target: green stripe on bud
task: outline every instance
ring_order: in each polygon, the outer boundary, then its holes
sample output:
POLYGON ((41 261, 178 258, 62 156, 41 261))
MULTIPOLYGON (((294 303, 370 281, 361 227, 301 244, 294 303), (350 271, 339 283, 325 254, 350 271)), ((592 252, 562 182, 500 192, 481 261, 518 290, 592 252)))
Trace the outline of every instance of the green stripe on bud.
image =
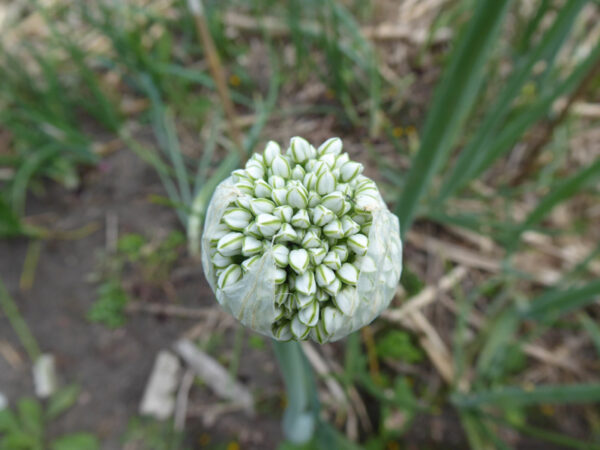
POLYGON ((291 225, 287 223, 283 223, 280 230, 275 237, 276 242, 295 242, 299 236, 296 231, 291 225))
POLYGON ((272 247, 273 258, 276 264, 282 268, 287 266, 289 261, 289 255, 290 251, 285 245, 281 244, 277 244, 272 247))
POLYGON ((308 206, 311 208, 315 207, 320 204, 320 203, 322 199, 320 195, 316 192, 314 191, 310 191, 308 195, 308 206))
POLYGON ((320 308, 319 304, 316 300, 310 303, 310 304, 298 311, 297 316, 300 321, 301 322, 308 327, 314 327, 317 323, 319 319, 320 308))
POLYGON ((265 181, 261 179, 256 181, 254 189, 254 193, 257 198, 269 198, 270 200, 272 193, 272 187, 265 181))
POLYGON ((316 292, 316 287, 315 276, 313 272, 308 270, 302 274, 296 277, 295 282, 295 288, 298 293, 306 295, 314 295, 316 292))
POLYGON ((263 158, 266 165, 270 167, 275 157, 280 156, 281 152, 279 144, 274 141, 269 141, 266 145, 263 155, 263 158))
POLYGON ((268 238, 273 236, 280 230, 282 223, 278 218, 271 214, 261 214, 257 216, 256 223, 258 228, 260 232, 263 236, 268 238))
POLYGON ((344 206, 344 195, 340 192, 335 191, 327 195, 322 198, 321 205, 322 205, 330 210, 335 214, 339 213, 343 210, 344 206))
POLYGON ((333 251, 329 251, 326 255, 323 260, 323 264, 333 270, 339 270, 341 266, 342 263, 340 257, 337 252, 333 251))
POLYGON ((329 154, 338 155, 342 152, 343 146, 342 140, 336 136, 332 138, 328 139, 319 146, 317 150, 317 155, 329 154))
POLYGON ((237 189, 243 194, 252 195, 254 194, 254 183, 248 180, 243 179, 235 183, 234 186, 237 189))
POLYGON ((310 227, 310 223, 308 211, 304 209, 299 209, 296 213, 292 218, 290 223, 296 228, 300 228, 305 229, 310 227))
POLYGON ((304 249, 299 249, 295 250, 292 250, 289 255, 289 265, 295 272, 299 274, 303 274, 308 269, 309 263, 309 259, 308 252, 304 249))
POLYGON ((341 222, 336 219, 323 227, 323 234, 330 238, 340 239, 344 237, 344 233, 341 222))
POLYGON ((222 255, 220 253, 216 252, 212 257, 212 261, 215 267, 219 269, 223 269, 233 263, 233 259, 231 257, 222 255))
POLYGON ((226 287, 230 286, 236 283, 241 279, 243 275, 242 270, 240 266, 236 264, 232 264, 225 268, 220 275, 217 282, 217 286, 222 289, 226 287))
POLYGON ((311 152, 310 148, 310 144, 303 138, 296 136, 291 139, 290 143, 289 154, 293 160, 295 162, 299 164, 304 162, 308 160, 310 156, 311 152))
POLYGON ((231 229, 240 231, 244 229, 250 222, 252 218, 252 214, 248 211, 242 208, 229 208, 223 215, 222 221, 231 229))
POLYGON ((277 206, 273 211, 272 214, 279 218, 282 222, 288 223, 292 220, 293 214, 293 209, 291 206, 287 205, 277 206))
POLYGON ((348 248, 344 245, 340 244, 333 246, 331 250, 338 254, 339 257, 341 262, 345 262, 349 256, 349 252, 348 248))
POLYGON ((321 320, 323 324, 323 328, 326 334, 333 335, 343 324, 346 319, 343 315, 340 310, 333 306, 329 306, 322 309, 321 320))
POLYGON ((280 285, 286 282, 287 278, 287 272, 283 269, 275 267, 274 272, 274 278, 273 280, 275 284, 280 285))
POLYGON ((303 324, 299 319, 297 315, 291 320, 291 331, 293 336, 298 340, 304 340, 308 335, 310 331, 310 328, 303 324))
POLYGON ((241 264, 242 269, 245 273, 251 270, 252 267, 256 264, 257 264, 261 257, 261 255, 256 255, 251 257, 244 260, 241 264))
POLYGON ((301 242, 301 246, 307 249, 320 247, 321 245, 321 241, 318 236, 316 232, 311 229, 307 230, 303 237, 301 242))
POLYGON ((269 185, 274 189, 279 188, 284 188, 286 183, 283 177, 276 175, 271 175, 268 180, 269 185))
POLYGON ((322 205, 318 205, 313 208, 310 211, 313 223, 318 226, 321 227, 331 222, 336 217, 335 213, 326 207, 322 205))
POLYGON ((271 197, 275 204, 280 206, 282 205, 286 205, 287 201, 287 199, 288 189, 284 187, 282 188, 277 188, 272 190, 271 197))
POLYGON ((242 247, 242 255, 249 256, 262 252, 263 248, 263 241, 257 239, 251 236, 245 236, 243 240, 242 247))
POLYGON ((250 208, 252 212, 255 216, 265 213, 270 213, 275 209, 275 205, 272 201, 265 198, 253 198, 250 202, 250 208))
POLYGON ((343 232, 345 237, 351 236, 359 232, 360 230, 360 225, 353 221, 349 216, 345 215, 346 216, 343 216, 341 220, 343 232))
POLYGON ((316 184, 316 192, 321 195, 325 195, 333 192, 336 185, 336 181, 333 174, 329 171, 325 171, 320 175, 318 176, 316 184))
POLYGON ((365 255, 368 249, 368 239, 366 235, 360 234, 355 234, 352 236, 348 237, 347 242, 348 247, 356 254, 360 256, 365 255))
POLYGON ((327 266, 322 264, 317 267, 315 272, 316 276, 316 281, 318 285, 323 288, 333 283, 336 278, 334 272, 327 266))
POLYGON ((310 261, 313 265, 318 266, 322 262, 325 257, 327 253, 325 249, 321 246, 317 247, 308 249, 310 260, 310 261))
POLYGON ((281 177, 284 179, 289 179, 291 174, 291 170, 290 165, 286 158, 282 156, 276 156, 273 160, 271 166, 271 170, 273 174, 281 177))
POLYGON ((308 204, 307 191, 303 186, 299 185, 294 185, 289 188, 286 198, 287 204, 295 208, 304 209, 306 208, 308 204))
POLYGON ((240 254, 242 243, 244 237, 243 233, 233 232, 228 233, 220 239, 217 244, 217 248, 218 252, 225 256, 231 256, 240 254))
POLYGON ((340 177, 343 182, 349 182, 359 175, 364 169, 363 165, 357 162, 351 161, 346 161, 340 168, 340 177))
POLYGON ((245 235, 254 236, 252 237, 258 238, 262 238, 262 235, 259 230, 255 221, 252 221, 243 231, 245 235))
POLYGON ((263 178, 265 173, 263 165, 255 161, 248 161, 245 168, 246 172, 247 173, 249 177, 255 180, 261 179, 263 178))
POLYGON ((323 290, 333 297, 337 295, 341 288, 341 281, 336 277, 334 281, 328 285, 322 287, 323 290))
POLYGON ((338 278, 342 280, 345 284, 356 285, 358 278, 358 271, 355 266, 349 263, 344 263, 341 267, 337 272, 338 278))
POLYGON ((272 331, 275 338, 280 341, 286 341, 290 340, 294 337, 291 331, 290 325, 289 323, 285 323, 277 326, 274 326, 272 331))
POLYGON ((306 173, 304 169, 301 165, 297 164, 292 170, 291 178, 295 180, 302 181, 306 173))

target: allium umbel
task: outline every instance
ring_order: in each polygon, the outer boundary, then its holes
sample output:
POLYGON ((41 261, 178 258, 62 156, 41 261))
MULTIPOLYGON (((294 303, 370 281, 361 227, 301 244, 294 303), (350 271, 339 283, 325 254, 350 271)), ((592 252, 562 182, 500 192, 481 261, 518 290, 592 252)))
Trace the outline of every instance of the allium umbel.
POLYGON ((303 138, 293 137, 285 153, 273 140, 267 144, 263 154, 253 154, 244 169, 236 170, 218 186, 208 207, 202 240, 202 260, 205 274, 221 305, 245 325, 276 340, 304 340, 310 338, 321 343, 337 340, 368 324, 386 308, 394 295, 401 272, 402 249, 398 220, 386 207, 374 182, 362 174, 363 166, 349 159, 348 153, 342 153, 342 140, 332 137, 316 149, 303 138))

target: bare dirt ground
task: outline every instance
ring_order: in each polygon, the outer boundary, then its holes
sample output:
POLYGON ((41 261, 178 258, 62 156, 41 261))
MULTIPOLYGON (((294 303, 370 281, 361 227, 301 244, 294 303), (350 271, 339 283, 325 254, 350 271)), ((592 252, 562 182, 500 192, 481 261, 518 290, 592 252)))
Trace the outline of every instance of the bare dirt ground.
MULTIPOLYGON (((194 324, 191 320, 132 313, 124 327, 113 330, 88 322, 86 314, 96 297, 95 286, 87 280, 96 267, 99 253, 105 246, 107 213, 118 218, 118 232, 135 232, 148 236, 164 234, 178 227, 175 215, 169 208, 152 204, 147 200, 148 194, 161 194, 161 187, 151 171, 131 153, 122 150, 104 161, 100 170, 88 173, 83 187, 75 194, 54 186, 40 199, 31 199, 29 213, 51 223, 53 229, 73 230, 92 224, 98 225, 95 231, 80 239, 44 241, 32 288, 24 292, 18 288, 28 243, 24 240, 0 241, 0 273, 43 351, 55 354, 59 376, 63 383, 79 383, 83 389, 78 404, 53 424, 50 429, 51 434, 86 430, 94 433, 102 440, 104 449, 122 449, 122 436, 131 417, 135 416, 157 352, 170 347, 174 341, 194 324)), ((279 418, 261 414, 250 420, 241 414, 227 414, 208 429, 201 421, 192 417, 187 423, 188 433, 192 442, 201 436, 214 442, 242 438, 262 449, 270 448, 264 442, 265 434, 269 435, 268 442, 279 442, 279 418)), ((10 363, 0 356, 0 389, 12 402, 25 395, 33 395, 33 382, 29 363, 6 318, 0 316, 0 341, 17 350, 19 362, 10 363)), ((202 274, 198 263, 187 260, 178 262, 178 269, 183 275, 176 277, 174 284, 179 303, 191 307, 214 306, 213 296, 202 274)), ((241 380, 263 387, 266 398, 279 391, 280 382, 267 346, 264 352, 242 352, 239 374, 241 380)), ((218 401, 205 389, 193 389, 189 411, 198 411, 218 401)), ((227 330, 224 348, 229 339, 227 330)))

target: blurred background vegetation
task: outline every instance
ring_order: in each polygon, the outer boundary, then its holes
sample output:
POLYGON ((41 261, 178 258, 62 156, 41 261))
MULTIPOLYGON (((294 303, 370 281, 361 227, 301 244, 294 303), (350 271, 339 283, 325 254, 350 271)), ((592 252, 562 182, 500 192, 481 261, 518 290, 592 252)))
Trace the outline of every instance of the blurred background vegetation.
POLYGON ((429 448, 524 449, 600 448, 600 3, 590 0, 371 0, 206 1, 200 18, 184 0, 73 1, 16 0, 0 2, 0 413, 0 449, 56 449, 297 448, 282 442, 279 420, 285 400, 269 344, 221 314, 196 261, 199 224, 213 188, 251 152, 260 151, 270 138, 286 145, 290 137, 300 134, 316 145, 331 136, 340 136, 352 158, 361 161, 401 220, 405 243, 404 269, 396 300, 379 321, 337 344, 304 346, 316 371, 324 415, 332 426, 330 435, 320 436, 305 448, 425 449, 429 448), (156 354, 186 335, 253 393, 258 413, 251 417, 226 404, 197 376, 184 394, 183 420, 158 421, 138 416, 138 406, 156 354), (55 356, 61 387, 48 399, 35 399, 30 367, 44 352, 55 356), (215 73, 211 41, 222 65, 215 73))

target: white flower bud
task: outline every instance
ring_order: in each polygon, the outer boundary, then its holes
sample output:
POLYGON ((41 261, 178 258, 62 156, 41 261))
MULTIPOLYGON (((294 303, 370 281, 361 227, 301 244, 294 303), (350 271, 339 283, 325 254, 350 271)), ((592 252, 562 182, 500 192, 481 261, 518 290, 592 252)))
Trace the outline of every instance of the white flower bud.
POLYGON ((284 179, 280 176, 276 175, 271 175, 268 180, 269 185, 273 188, 276 189, 284 188, 286 183, 284 179))
POLYGON ((307 271, 300 275, 296 277, 295 282, 295 288, 298 293, 306 295, 314 295, 316 292, 316 288, 315 275, 311 270, 307 270, 307 271))
POLYGON ((355 253, 360 256, 365 255, 368 249, 368 239, 366 235, 360 234, 356 234, 351 236, 347 239, 347 244, 350 249, 355 253))
POLYGON ((304 138, 298 137, 297 136, 292 138, 290 142, 289 153, 294 162, 298 163, 302 163, 308 160, 311 152, 310 145, 304 138))
POLYGON ((326 164, 329 170, 333 169, 335 164, 336 158, 337 157, 333 154, 323 154, 323 155, 319 157, 319 162, 320 161, 326 164))
POLYGON ((272 190, 271 198, 272 198, 275 203, 276 204, 282 206, 280 205, 285 205, 287 202, 287 196, 288 192, 287 188, 277 188, 272 190))
POLYGON ((344 195, 340 192, 335 191, 327 195, 322 198, 321 205, 327 208, 336 214, 342 211, 344 207, 344 195))
POLYGON ((275 292, 275 304, 280 305, 284 304, 288 300, 291 295, 287 289, 285 285, 280 285, 276 287, 275 292))
POLYGON ((323 264, 333 270, 339 270, 341 267, 341 263, 340 256, 336 252, 332 250, 332 251, 328 252, 324 258, 323 260, 323 264))
POLYGON ((294 337, 298 340, 302 340, 306 338, 310 331, 310 328, 303 324, 299 319, 298 314, 291 320, 291 331, 294 337))
POLYGON ((317 291, 315 295, 316 300, 320 302, 321 303, 328 301, 330 298, 329 294, 322 289, 318 288, 317 287, 317 291))
POLYGON ((341 267, 337 272, 337 277, 345 283, 352 285, 356 285, 358 278, 358 271, 355 266, 349 263, 344 263, 341 267))
POLYGON ((277 233, 276 238, 276 242, 294 242, 297 240, 298 236, 296 231, 291 225, 287 223, 283 223, 279 232, 277 233))
POLYGON ((361 227, 361 232, 365 235, 369 235, 371 228, 371 222, 367 223, 361 227))
POLYGON ((312 230, 309 229, 304 235, 301 242, 301 246, 307 249, 319 247, 321 246, 321 242, 319 238, 316 233, 312 230))
POLYGON ((283 269, 279 268, 275 268, 274 271, 274 283, 279 285, 284 283, 287 279, 287 272, 283 269))
POLYGON ((355 308, 355 305, 358 300, 358 295, 355 287, 346 286, 342 289, 334 299, 334 302, 338 309, 344 314, 348 316, 352 314, 355 308))
POLYGON ((256 223, 259 230, 261 234, 265 237, 272 237, 278 232, 282 225, 280 220, 276 217, 270 214, 261 214, 257 216, 256 223))
POLYGON ((276 156, 273 160, 271 165, 271 169, 273 174, 281 177, 284 179, 289 179, 291 174, 291 170, 290 165, 286 158, 282 156, 276 156))
POLYGON ((333 192, 335 188, 336 183, 335 179, 333 175, 330 171, 326 171, 318 176, 316 184, 316 192, 321 195, 325 195, 333 192))
POLYGON ((309 227, 310 227, 310 223, 309 216, 307 210, 303 209, 299 209, 295 215, 292 218, 290 223, 296 228, 300 228, 305 229, 309 227))
POLYGON ((273 211, 272 214, 279 218, 282 222, 288 223, 291 222, 293 215, 293 209, 291 206, 287 205, 277 206, 273 211))
POLYGON ((339 257, 341 262, 345 262, 349 256, 349 252, 347 247, 343 245, 339 244, 334 246, 333 246, 331 250, 338 254, 339 257))
POLYGON ((306 173, 303 179, 303 185, 309 190, 314 190, 314 188, 316 184, 318 174, 315 173, 311 171, 311 172, 306 173))
POLYGON ((274 209, 275 205, 272 201, 265 198, 255 198, 250 201, 250 208, 252 212, 255 216, 259 216, 261 214, 267 214, 271 213, 274 209))
POLYGON ((308 269, 309 263, 309 259, 308 252, 304 249, 299 249, 295 250, 292 250, 289 255, 289 265, 295 272, 299 274, 303 274, 308 269))
POLYGON ((254 183, 251 181, 243 179, 239 181, 234 185, 236 189, 238 189, 241 193, 249 195, 254 195, 254 183))
POLYGON ((224 270, 220 275, 217 282, 218 287, 222 289, 232 285, 239 281, 243 277, 242 271, 240 266, 236 264, 232 264, 225 268, 224 270))
POLYGON ((325 287, 333 283, 336 278, 334 272, 330 268, 323 264, 322 264, 317 267, 315 272, 316 276, 316 281, 319 287, 325 287))
POLYGON ((250 201, 251 201, 253 197, 248 195, 241 195, 237 197, 236 196, 235 203, 237 206, 246 210, 250 210, 250 201))
POLYGON ((272 192, 272 187, 265 181, 261 179, 258 179, 255 184, 254 191, 255 197, 260 198, 271 198, 272 192))
POLYGON ((256 255, 244 260, 241 265, 241 267, 244 273, 248 272, 252 267, 255 264, 260 260, 261 256, 262 255, 256 255))
POLYGON ((311 208, 316 207, 321 201, 321 196, 314 191, 310 191, 308 195, 308 206, 311 208))
POLYGON ((337 218, 323 227, 323 231, 324 235, 330 238, 340 239, 344 237, 344 234, 341 222, 337 218))
POLYGON ((309 257, 310 257, 310 261, 313 265, 318 266, 324 259, 327 253, 327 251, 321 246, 317 247, 308 249, 309 257))
POLYGON ((317 301, 313 301, 308 305, 298 311, 298 318, 302 323, 308 327, 314 327, 317 323, 319 319, 319 315, 320 309, 319 303, 317 301))
POLYGON ((216 252, 212 258, 213 263, 216 268, 223 269, 233 263, 233 259, 231 257, 222 255, 220 253, 216 252))
POLYGON ((275 157, 281 155, 280 145, 273 141, 269 141, 266 146, 264 152, 263 156, 265 164, 270 167, 275 157))
POLYGON ((249 161, 246 165, 245 169, 249 177, 255 180, 261 179, 264 177, 265 171, 264 173, 264 168, 260 163, 253 161, 249 161))
POLYGON ((283 268, 288 265, 290 251, 285 245, 281 244, 277 244, 272 247, 273 257, 277 265, 283 268))
POLYGON ((246 210, 241 208, 230 208, 224 213, 223 217, 223 221, 230 229, 239 231, 244 229, 250 222, 252 218, 252 214, 246 210))
POLYGON ((364 211, 373 211, 379 208, 379 202, 376 198, 366 195, 360 195, 355 198, 356 207, 364 211))
POLYGON ((315 300, 315 296, 312 294, 307 295, 299 292, 298 292, 294 294, 294 300, 293 304, 297 307, 295 308, 301 309, 305 307, 311 303, 315 300))
POLYGON ((303 179, 305 175, 305 171, 302 166, 298 164, 293 168, 291 176, 293 180, 299 180, 297 181, 303 180, 303 179))
POLYGON ((338 191, 345 195, 344 196, 348 197, 352 197, 353 191, 351 186, 347 183, 337 183, 336 188, 337 192, 338 191))
POLYGON ((290 323, 286 323, 274 328, 273 334, 276 339, 280 341, 286 341, 290 340, 294 337, 291 331, 290 323))
POLYGON ((337 295, 341 288, 341 281, 336 277, 333 282, 326 286, 322 286, 322 289, 334 298, 337 295))
POLYGON ((224 256, 231 256, 240 254, 242 243, 244 237, 243 233, 233 232, 228 233, 220 239, 217 244, 217 248, 218 252, 224 256))
POLYGON ((351 236, 359 232, 361 227, 348 216, 344 215, 341 220, 342 227, 344 234, 345 237, 351 236))
POLYGON ((251 236, 245 236, 242 243, 242 256, 250 256, 262 252, 263 248, 263 242, 251 236))
POLYGON ((252 221, 243 231, 245 235, 252 236, 256 238, 262 238, 262 234, 260 232, 255 221, 252 221))
POLYGON ((337 169, 341 169, 341 168, 344 164, 350 160, 349 156, 347 153, 343 153, 337 156, 334 164, 334 168, 337 169))
POLYGON ((340 176, 341 180, 345 182, 349 182, 362 172, 364 169, 363 165, 359 163, 351 161, 346 161, 340 168, 340 176))
POLYGON ((343 148, 343 144, 340 138, 334 137, 327 140, 320 145, 317 150, 317 154, 320 156, 324 154, 331 153, 329 154, 337 155, 341 153, 343 148))
POLYGON ((244 169, 236 169, 238 170, 234 170, 231 174, 231 176, 235 184, 236 183, 242 181, 246 181, 251 182, 251 178, 248 175, 244 169))
POLYGON ((294 208, 305 209, 308 204, 307 191, 303 186, 299 185, 294 185, 289 188, 286 199, 288 204, 294 208))
POLYGON ((322 205, 318 205, 310 210, 312 221, 315 225, 321 227, 331 222, 336 217, 335 213, 326 207, 322 205))

